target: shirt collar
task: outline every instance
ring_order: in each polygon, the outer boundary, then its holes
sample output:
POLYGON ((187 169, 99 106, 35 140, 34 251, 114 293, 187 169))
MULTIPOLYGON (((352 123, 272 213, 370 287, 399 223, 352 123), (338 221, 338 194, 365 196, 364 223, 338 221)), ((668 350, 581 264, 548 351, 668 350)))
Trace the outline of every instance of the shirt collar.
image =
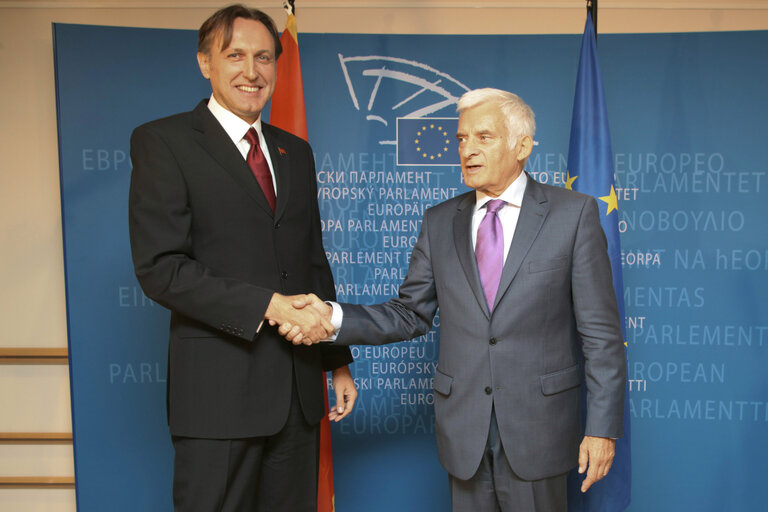
POLYGON ((248 130, 252 127, 258 132, 260 140, 262 137, 261 116, 251 125, 236 115, 219 104, 212 93, 208 103, 208 107, 211 112, 218 121, 235 144, 238 144, 243 138, 248 130))
POLYGON ((476 198, 475 211, 476 211, 484 207, 486 203, 493 199, 503 199, 507 204, 515 206, 519 208, 521 207, 527 182, 527 177, 525 172, 521 172, 519 176, 505 189, 503 193, 496 198, 490 196, 476 189, 476 198))

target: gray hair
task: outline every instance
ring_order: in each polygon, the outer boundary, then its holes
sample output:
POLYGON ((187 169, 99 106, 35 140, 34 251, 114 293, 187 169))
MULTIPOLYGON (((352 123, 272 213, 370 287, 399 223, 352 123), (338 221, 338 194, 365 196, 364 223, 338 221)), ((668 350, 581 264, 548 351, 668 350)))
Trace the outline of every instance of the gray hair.
POLYGON ((466 110, 487 103, 493 103, 497 105, 503 114, 509 134, 510 140, 508 141, 510 148, 514 147, 520 137, 529 136, 533 137, 536 129, 535 117, 531 108, 517 95, 503 90, 491 88, 483 88, 469 91, 461 96, 457 105, 457 111, 461 113, 466 110))

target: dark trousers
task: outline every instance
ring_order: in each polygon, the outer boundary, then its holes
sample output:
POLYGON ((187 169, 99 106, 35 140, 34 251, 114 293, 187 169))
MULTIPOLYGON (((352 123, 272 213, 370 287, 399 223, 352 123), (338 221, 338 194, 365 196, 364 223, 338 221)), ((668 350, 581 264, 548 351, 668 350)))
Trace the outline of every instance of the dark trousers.
POLYGON ((316 512, 319 444, 319 425, 308 425, 304 419, 295 386, 288 419, 282 430, 273 436, 226 440, 190 438, 174 436, 173 443, 175 451, 173 488, 174 510, 180 512, 316 512))
POLYGON ((468 480, 460 480, 450 475, 451 498, 453 512, 567 512, 567 473, 540 480, 526 481, 519 478, 509 465, 499 435, 495 409, 492 413, 487 444, 481 463, 475 475, 468 480))

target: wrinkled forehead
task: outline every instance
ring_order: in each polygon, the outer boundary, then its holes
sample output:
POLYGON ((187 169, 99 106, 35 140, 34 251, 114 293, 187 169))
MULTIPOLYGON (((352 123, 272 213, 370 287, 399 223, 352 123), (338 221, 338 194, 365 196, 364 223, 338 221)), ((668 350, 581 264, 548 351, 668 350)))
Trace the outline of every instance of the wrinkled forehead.
POLYGON ((459 116, 458 132, 495 132, 506 131, 506 125, 504 117, 498 105, 490 103, 486 103, 479 105, 470 107, 461 112, 459 116))

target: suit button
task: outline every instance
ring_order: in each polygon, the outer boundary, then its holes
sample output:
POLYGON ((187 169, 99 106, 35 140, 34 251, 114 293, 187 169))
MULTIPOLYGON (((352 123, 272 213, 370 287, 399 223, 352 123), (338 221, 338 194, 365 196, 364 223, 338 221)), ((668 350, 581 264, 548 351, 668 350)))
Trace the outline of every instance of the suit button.
POLYGON ((286 278, 287 280, 288 275, 289 274, 285 271, 284 270, 281 274, 281 278, 285 280, 286 278))
POLYGON ((493 392, 492 391, 491 387, 485 387, 485 390, 484 390, 487 395, 489 395, 493 392))
POLYGON ((497 341, 497 339, 493 337, 491 339, 490 337, 489 344, 492 345, 496 345, 497 341))
POLYGON ((279 221, 278 223, 276 223, 274 227, 276 228, 274 229, 279 229, 281 225, 279 221))

